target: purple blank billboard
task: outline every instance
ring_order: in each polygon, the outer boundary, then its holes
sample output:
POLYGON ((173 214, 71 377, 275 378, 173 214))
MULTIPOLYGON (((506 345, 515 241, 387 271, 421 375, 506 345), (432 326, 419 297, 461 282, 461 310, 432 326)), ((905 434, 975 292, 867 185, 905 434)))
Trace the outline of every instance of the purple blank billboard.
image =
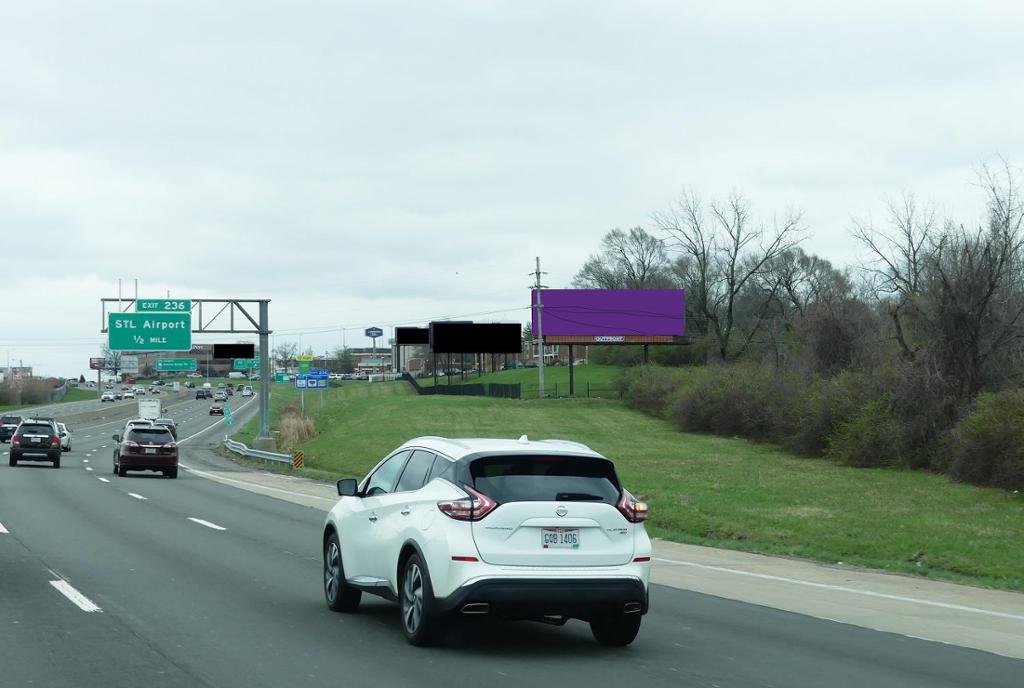
MULTIPOLYGON (((685 336, 685 299, 683 290, 611 290, 589 289, 544 289, 542 293, 543 336, 589 336, 612 335, 685 336)), ((537 330, 536 308, 532 308, 533 316, 532 327, 535 334, 537 330)), ((531 306, 536 306, 537 292, 533 289, 531 306)))

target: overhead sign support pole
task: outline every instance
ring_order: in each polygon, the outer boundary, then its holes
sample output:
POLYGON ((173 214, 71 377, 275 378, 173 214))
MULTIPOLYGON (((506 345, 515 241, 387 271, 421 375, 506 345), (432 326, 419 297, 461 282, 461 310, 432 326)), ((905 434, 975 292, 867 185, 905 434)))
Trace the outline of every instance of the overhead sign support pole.
POLYGON ((259 310, 259 347, 261 391, 259 395, 259 409, 260 425, 258 439, 264 439, 269 444, 273 442, 270 432, 269 409, 269 402, 270 390, 272 386, 271 381, 269 341, 269 300, 260 301, 259 310))

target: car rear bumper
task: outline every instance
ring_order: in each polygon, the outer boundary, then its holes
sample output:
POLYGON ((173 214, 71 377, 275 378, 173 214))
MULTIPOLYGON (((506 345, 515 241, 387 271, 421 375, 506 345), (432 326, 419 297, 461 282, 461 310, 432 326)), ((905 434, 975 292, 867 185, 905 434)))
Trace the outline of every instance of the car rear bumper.
POLYGON ((11 448, 11 457, 20 460, 27 460, 50 461, 59 459, 61 455, 61 449, 59 446, 55 448, 45 449, 34 449, 11 448))
POLYGON ((178 467, 178 456, 172 456, 146 455, 142 456, 122 455, 119 460, 120 465, 127 469, 154 470, 159 470, 178 467))
POLYGON ((535 618, 545 616, 563 616, 587 620, 604 615, 628 612, 646 614, 648 607, 648 589, 639 578, 545 579, 539 578, 494 578, 479 580, 457 589, 452 595, 437 600, 440 610, 446 613, 491 614, 507 618, 535 618))

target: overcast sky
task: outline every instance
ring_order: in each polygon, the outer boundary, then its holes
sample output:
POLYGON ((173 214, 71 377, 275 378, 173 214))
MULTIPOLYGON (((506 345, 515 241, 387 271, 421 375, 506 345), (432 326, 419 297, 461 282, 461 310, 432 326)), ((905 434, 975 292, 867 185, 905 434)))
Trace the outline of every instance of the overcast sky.
POLYGON ((528 320, 530 271, 540 255, 548 286, 563 288, 609 228, 650 225, 650 213, 667 208, 685 186, 709 198, 741 189, 763 219, 800 207, 809 233, 805 248, 847 266, 861 255, 849 235, 851 217, 883 219, 885 199, 909 189, 967 224, 979 221, 984 200, 973 184, 977 167, 1000 156, 1024 166, 1024 2, 654 2, 630 1, 390 2, 33 0, 0 3, 0 362, 8 355, 47 374, 78 375, 101 345, 99 298, 117 295, 117 278, 146 296, 270 298, 275 336, 323 350, 342 344, 362 346, 367 325, 424 324, 431 318, 466 316, 480 320, 528 320))

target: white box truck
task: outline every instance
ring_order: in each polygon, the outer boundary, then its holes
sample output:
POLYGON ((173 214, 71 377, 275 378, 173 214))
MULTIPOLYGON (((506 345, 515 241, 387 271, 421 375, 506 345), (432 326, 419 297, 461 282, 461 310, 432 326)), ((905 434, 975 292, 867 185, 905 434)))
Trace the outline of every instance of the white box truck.
POLYGON ((141 399, 138 401, 139 413, 139 417, 145 419, 154 420, 161 417, 161 399, 141 399))
POLYGON ((245 379, 245 374, 241 372, 237 371, 233 371, 228 373, 228 379, 245 379))

